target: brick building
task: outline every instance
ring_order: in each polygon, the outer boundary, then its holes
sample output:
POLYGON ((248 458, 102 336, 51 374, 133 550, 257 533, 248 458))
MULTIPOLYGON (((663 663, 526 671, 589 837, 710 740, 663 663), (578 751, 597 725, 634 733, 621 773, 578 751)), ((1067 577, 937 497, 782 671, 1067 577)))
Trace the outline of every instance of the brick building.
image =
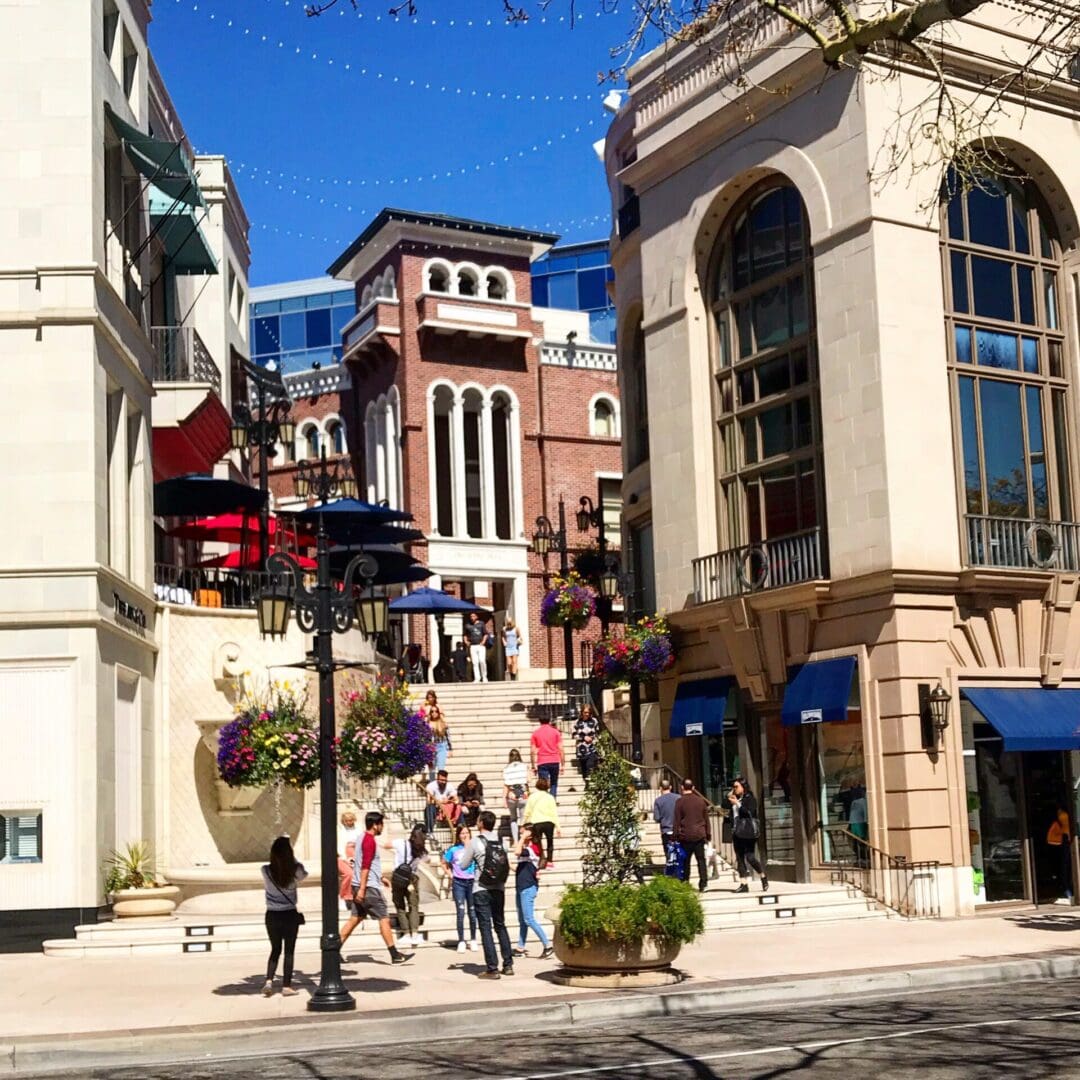
MULTIPOLYGON (((355 286, 357 313, 342 331, 342 364, 285 376, 294 400, 299 443, 308 421, 329 411, 344 424, 336 450, 350 458, 365 497, 409 509, 425 536, 412 553, 433 571, 429 584, 456 592, 494 611, 497 629, 510 616, 524 629, 522 668, 542 672, 563 664, 561 635, 539 626, 538 611, 544 588, 544 565, 528 548, 538 515, 546 514, 558 528, 558 500, 566 500, 571 548, 584 551, 591 537, 578 533, 573 520, 582 494, 605 503, 609 537, 617 544, 621 474, 620 421, 614 348, 589 341, 587 313, 531 307, 530 263, 553 245, 555 236, 449 217, 387 209, 381 212, 330 268, 330 274, 355 286)), ((421 642, 434 665, 441 653, 433 619, 415 618, 403 629, 408 640, 421 642)), ((279 502, 291 497, 290 465, 280 458, 272 481, 279 502)), ((492 673, 501 669, 501 650, 492 650, 492 673)), ((300 457, 314 457, 315 443, 295 450, 300 457)), ((444 632, 450 639, 458 628, 447 619, 444 632)), ((551 555, 548 569, 558 570, 558 555, 551 555)))

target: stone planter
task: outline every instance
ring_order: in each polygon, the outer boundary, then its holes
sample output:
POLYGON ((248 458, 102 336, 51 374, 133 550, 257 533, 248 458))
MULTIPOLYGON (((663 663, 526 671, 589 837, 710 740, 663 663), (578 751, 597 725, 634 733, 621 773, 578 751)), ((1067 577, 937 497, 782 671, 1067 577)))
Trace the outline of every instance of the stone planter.
POLYGON ((166 885, 148 888, 116 890, 112 895, 112 908, 115 918, 127 918, 157 916, 171 916, 175 910, 181 892, 177 886, 166 885))
POLYGON ((225 817, 246 815, 251 813, 255 803, 265 789, 254 787, 232 787, 216 776, 217 771, 216 766, 220 728, 231 721, 229 719, 215 720, 196 720, 202 743, 212 754, 215 764, 215 785, 219 814, 225 817))
POLYGON ((664 985, 681 981, 681 974, 671 970, 671 965, 678 955, 681 947, 679 943, 666 943, 654 937, 647 937, 639 942, 596 942, 580 947, 572 947, 567 944, 556 925, 553 942, 555 953, 565 968, 556 975, 556 981, 566 985, 598 987, 623 987, 664 985))

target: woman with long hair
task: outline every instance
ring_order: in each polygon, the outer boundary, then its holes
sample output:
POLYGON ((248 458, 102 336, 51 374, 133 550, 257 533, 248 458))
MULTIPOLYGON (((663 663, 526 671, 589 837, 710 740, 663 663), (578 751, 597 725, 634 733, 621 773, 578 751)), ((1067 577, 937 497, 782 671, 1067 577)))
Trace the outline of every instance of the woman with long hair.
POLYGON ((435 740, 435 760, 429 772, 429 780, 434 780, 439 771, 446 768, 448 760, 452 753, 452 745, 444 713, 438 702, 437 693, 433 690, 429 690, 426 695, 424 706, 425 717, 432 729, 435 740))
POLYGON ((458 796, 465 822, 470 828, 475 828, 480 813, 484 807, 483 801, 484 797, 483 786, 480 782, 476 772, 470 772, 458 787, 458 796))
POLYGON ((504 623, 501 636, 506 660, 506 671, 511 681, 516 681, 518 674, 518 666, 520 649, 523 643, 523 638, 513 619, 508 617, 504 623))
POLYGON ((504 801, 509 813, 513 843, 517 843, 525 806, 529 795, 527 768, 518 749, 510 749, 507 766, 503 769, 504 793, 504 801))
POLYGON ((465 866, 461 865, 458 857, 471 842, 472 833, 468 826, 458 825, 455 832, 455 843, 444 853, 444 861, 451 878, 452 895, 456 911, 457 937, 457 950, 460 954, 468 949, 478 951, 477 932, 477 920, 473 893, 477 869, 474 861, 465 866), (467 944, 465 936, 465 921, 468 916, 470 936, 467 944))
POLYGON ((394 841, 392 846, 394 854, 394 868, 391 878, 391 888, 399 929, 402 935, 399 944, 406 946, 418 946, 424 943, 420 930, 419 873, 419 866, 427 856, 426 831, 422 825, 415 825, 408 837, 394 841))
POLYGON ((269 997, 273 991, 273 984, 279 959, 284 947, 283 996, 293 996, 298 992, 292 988, 295 946, 299 928, 305 920, 297 909, 297 887, 308 875, 303 865, 296 860, 289 837, 281 836, 274 841, 270 850, 269 862, 261 867, 266 903, 265 923, 271 947, 267 965, 267 975, 262 991, 263 995, 269 997))
POLYGON ((749 789, 746 779, 741 776, 735 779, 728 800, 732 808, 732 836, 740 885, 736 892, 745 893, 749 891, 749 878, 751 867, 760 877, 763 892, 769 889, 768 879, 755 853, 759 830, 756 799, 749 789))
POLYGON ((600 722, 592 705, 587 703, 581 706, 581 710, 572 730, 576 746, 575 752, 583 781, 587 783, 589 776, 599 762, 599 744, 600 722))

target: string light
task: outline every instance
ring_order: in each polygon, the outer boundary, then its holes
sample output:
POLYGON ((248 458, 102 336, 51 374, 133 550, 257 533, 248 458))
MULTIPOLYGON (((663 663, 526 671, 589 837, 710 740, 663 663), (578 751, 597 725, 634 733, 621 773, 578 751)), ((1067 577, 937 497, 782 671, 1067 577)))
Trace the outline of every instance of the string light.
MULTIPOLYGON (((359 8, 354 9, 349 5, 339 4, 337 11, 338 17, 353 14, 359 19, 366 18, 368 22, 451 28, 496 28, 505 30, 508 26, 507 20, 493 18, 477 19, 465 18, 441 20, 418 15, 412 17, 379 13, 365 13, 359 8)), ((566 24, 571 21, 569 15, 549 16, 542 14, 510 24, 514 27, 527 26, 536 23, 543 25, 548 23, 566 24)), ((282 3, 286 7, 304 9, 311 0, 267 0, 272 3, 282 3)), ((598 18, 615 13, 598 9, 591 13, 591 17, 598 18)), ((575 22, 589 17, 589 13, 576 13, 575 22)))
MULTIPOLYGON (((322 56, 316 51, 308 52, 308 47, 297 46, 254 28, 241 26, 234 18, 209 11, 207 19, 238 31, 246 38, 282 50, 283 54, 306 58, 366 78, 389 84, 469 99, 515 102, 562 102, 588 100, 589 94, 530 94, 502 92, 495 90, 473 89, 447 85, 420 78, 395 75, 356 64, 322 56)), ((190 4, 191 11, 203 14, 199 2, 190 4)), ((178 5, 188 0, 174 0, 178 5)))

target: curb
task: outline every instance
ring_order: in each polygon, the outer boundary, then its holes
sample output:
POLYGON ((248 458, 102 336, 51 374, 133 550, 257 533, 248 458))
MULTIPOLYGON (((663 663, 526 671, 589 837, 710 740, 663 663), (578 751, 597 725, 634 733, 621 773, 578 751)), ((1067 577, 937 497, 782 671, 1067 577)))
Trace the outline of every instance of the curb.
POLYGON ((188 1026, 154 1030, 0 1040, 0 1075, 20 1076, 102 1068, 219 1061, 286 1053, 294 1054, 347 1050, 356 1046, 357 1026, 362 1024, 364 1041, 391 1044, 406 1038, 414 1043, 459 1036, 464 1023, 472 1036, 558 1031, 609 1022, 679 1017, 728 1009, 732 988, 738 985, 740 1007, 822 1001, 855 995, 865 996, 983 986, 1015 982, 1080 977, 1080 952, 1058 951, 1034 956, 997 958, 987 961, 805 976, 755 987, 739 982, 707 982, 694 989, 664 989, 591 995, 587 997, 526 999, 513 1005, 484 1003, 434 1010, 424 1007, 372 1014, 348 1013, 332 1019, 287 1019, 274 1024, 188 1026), (417 1018, 422 1018, 423 1036, 417 1040, 417 1018))

